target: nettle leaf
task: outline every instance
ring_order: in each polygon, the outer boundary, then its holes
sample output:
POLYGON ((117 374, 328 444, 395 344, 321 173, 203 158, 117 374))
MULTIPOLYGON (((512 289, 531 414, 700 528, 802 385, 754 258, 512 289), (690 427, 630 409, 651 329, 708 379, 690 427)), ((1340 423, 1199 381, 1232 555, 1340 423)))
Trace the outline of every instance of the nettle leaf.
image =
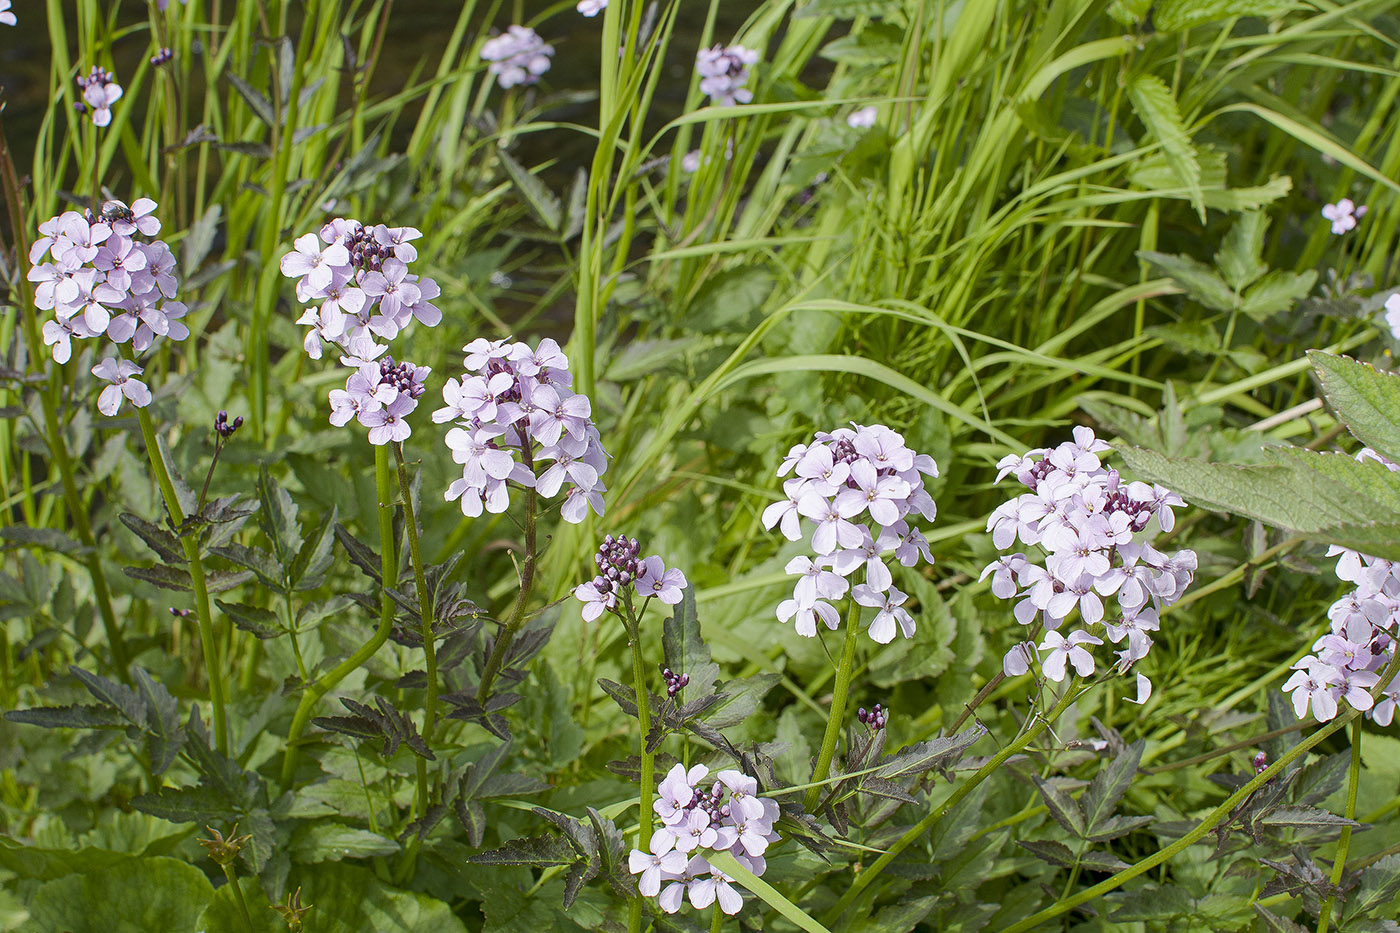
POLYGON ((340 701, 354 715, 347 717, 316 717, 312 722, 322 728, 331 731, 362 738, 383 738, 381 757, 390 758, 402 744, 415 754, 427 760, 436 760, 434 753, 429 749, 412 720, 396 709, 384 697, 375 697, 376 709, 343 696, 340 701))
POLYGON ((1033 841, 1029 840, 1018 840, 1017 844, 1024 848, 1043 861, 1058 867, 1071 868, 1076 864, 1077 860, 1073 851, 1066 845, 1060 842, 1052 840, 1033 841))
POLYGON ((1371 366, 1348 357, 1312 350, 1308 354, 1328 403, 1352 434, 1365 444, 1394 461, 1400 461, 1400 375, 1380 372, 1371 366))
POLYGON ((711 728, 722 729, 738 725, 749 719, 758 708, 764 696, 781 681, 781 675, 774 672, 764 672, 746 678, 722 682, 720 689, 727 697, 707 718, 706 722, 711 728))
POLYGON ((156 775, 163 774, 174 761, 184 744, 186 737, 185 730, 180 724, 178 702, 163 685, 154 681, 144 669, 135 666, 133 672, 136 683, 136 688, 144 702, 145 716, 146 749, 152 772, 156 775))
POLYGON ((697 614, 693 588, 688 587, 683 591, 682 600, 674 608, 672 616, 664 621, 662 642, 665 666, 678 675, 685 674, 691 678, 680 695, 684 700, 691 701, 714 694, 720 668, 712 661, 710 649, 703 639, 697 614))
POLYGON ((324 514, 319 525, 301 545, 288 572, 288 578, 295 590, 300 591, 316 589, 324 583, 325 575, 334 562, 333 547, 335 538, 334 533, 338 511, 337 507, 332 506, 331 510, 324 514))
POLYGON ((1173 32, 1189 29, 1235 16, 1251 16, 1263 18, 1274 18, 1302 6, 1294 0, 1160 0, 1153 11, 1153 22, 1158 31, 1173 32))
POLYGON ((266 465, 261 465, 259 471, 258 494, 262 507, 258 514, 259 527, 272 544, 279 568, 288 567, 292 562, 303 544, 297 520, 298 508, 288 492, 271 477, 266 465))
POLYGON ((1053 818, 1068 832, 1081 839, 1086 837, 1086 825, 1084 815, 1078 804, 1056 778, 1045 779, 1032 774, 1032 780, 1040 791, 1043 799, 1053 818))
POLYGON ((1109 758, 1097 774, 1079 801, 1090 835, 1096 834, 1112 815, 1118 804, 1130 786, 1138 768, 1145 745, 1145 740, 1140 739, 1127 748, 1125 752, 1109 758))
POLYGON ((518 865, 538 867, 563 867, 571 865, 579 858, 573 847, 566 839, 556 835, 545 835, 512 840, 497 848, 470 855, 467 860, 471 864, 492 865, 518 865))
POLYGON ((1216 265, 1231 288, 1238 292, 1257 280, 1268 271, 1268 266, 1262 259, 1263 240, 1269 223, 1267 215, 1258 211, 1250 211, 1242 214, 1236 219, 1215 256, 1216 265))
POLYGON ((37 726, 43 728, 120 729, 128 726, 127 719, 120 712, 107 706, 85 705, 69 705, 54 707, 37 707, 29 709, 6 711, 3 717, 8 721, 37 726))
POLYGON ((1277 270, 1268 273, 1265 277, 1250 288, 1243 299, 1240 309, 1256 320, 1261 321, 1275 314, 1291 310, 1296 303, 1308 295, 1316 282, 1316 271, 1310 270, 1300 273, 1277 270))
POLYGON ((1310 806, 1291 806, 1278 808, 1257 818, 1256 824, 1272 826, 1339 828, 1343 826, 1357 827, 1363 825, 1356 821, 1310 806))
POLYGON ((1162 79, 1150 74, 1140 74, 1130 80, 1127 91, 1134 110, 1147 128, 1161 143, 1168 163, 1180 185, 1189 191, 1191 201, 1201 221, 1205 220, 1204 194, 1201 183, 1201 168, 1193 145, 1171 91, 1162 79))

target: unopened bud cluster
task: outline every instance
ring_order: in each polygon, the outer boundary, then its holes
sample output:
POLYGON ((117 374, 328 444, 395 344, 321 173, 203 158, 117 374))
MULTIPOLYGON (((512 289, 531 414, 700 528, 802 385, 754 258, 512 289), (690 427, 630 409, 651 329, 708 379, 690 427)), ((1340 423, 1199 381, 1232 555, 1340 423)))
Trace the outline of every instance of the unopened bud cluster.
POLYGON ((1256 774, 1262 773, 1268 766, 1268 757, 1267 753, 1261 750, 1254 756, 1252 764, 1256 774))
POLYGON ((678 674, 674 672, 662 665, 661 671, 666 687, 668 697, 673 697, 689 684, 690 679, 688 674, 678 674))
POLYGON ((221 441, 227 441, 242 425, 245 419, 240 415, 230 421, 226 410, 220 410, 216 415, 214 427, 216 434, 221 441))
POLYGON ((631 591, 642 597, 654 597, 669 605, 679 603, 687 583, 682 571, 675 568, 667 569, 659 555, 640 558, 640 545, 636 538, 608 535, 593 557, 599 573, 594 579, 575 588, 574 595, 584 604, 582 614, 584 621, 593 621, 605 611, 617 611, 618 595, 631 591))
POLYGON ((150 57, 149 62, 153 67, 160 67, 168 63, 173 60, 174 54, 172 49, 168 47, 162 47, 156 54, 150 57))
POLYGON ((886 727, 888 719, 888 709, 877 703, 868 711, 862 707, 857 711, 857 719, 874 731, 881 731, 886 727))

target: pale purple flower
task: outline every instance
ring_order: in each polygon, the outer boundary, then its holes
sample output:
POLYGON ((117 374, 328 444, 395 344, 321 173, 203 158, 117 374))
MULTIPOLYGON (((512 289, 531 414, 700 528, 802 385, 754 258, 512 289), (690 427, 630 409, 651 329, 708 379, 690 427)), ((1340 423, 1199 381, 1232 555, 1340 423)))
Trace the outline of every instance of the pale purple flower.
POLYGON ((370 443, 378 446, 390 443, 400 443, 410 437, 411 429, 406 420, 406 416, 416 407, 416 401, 405 394, 399 394, 394 400, 386 405, 377 403, 359 414, 360 422, 370 428, 368 435, 370 443))
POLYGON ((1335 235, 1342 235, 1355 228, 1359 219, 1364 216, 1367 211, 1367 206, 1357 206, 1349 198, 1342 198, 1335 204, 1326 204, 1321 210, 1322 216, 1330 222, 1331 233, 1335 235))
POLYGON ((678 875, 684 871, 688 860, 685 855, 673 848, 673 841, 668 833, 654 832, 649 846, 651 853, 645 853, 637 849, 632 849, 629 856, 629 873, 640 875, 638 886, 639 892, 646 897, 655 897, 659 892, 663 874, 678 875))
POLYGON ((1068 638, 1055 631, 1047 631, 1039 648, 1042 654, 1042 671, 1047 678, 1058 683, 1064 679, 1068 662, 1080 676, 1088 676, 1094 672, 1095 666, 1094 656, 1083 645, 1102 645, 1102 640, 1082 630, 1071 632, 1068 638))
POLYGON ((1149 678, 1139 672, 1136 676, 1136 697, 1125 698, 1127 702, 1133 703, 1140 706, 1145 705, 1151 697, 1153 686, 1149 678))
POLYGON ((84 110, 90 110, 92 121, 96 126, 103 127, 109 125, 111 118, 111 105, 121 98, 123 90, 110 72, 94 66, 87 77, 77 76, 76 81, 81 91, 82 103, 78 106, 84 110))
POLYGON ((695 798, 695 787, 709 775, 709 769, 703 765, 695 765, 687 770, 685 766, 678 763, 671 768, 658 786, 656 799, 653 803, 654 812, 667 825, 674 825, 684 818, 684 814, 695 798))
POLYGON ((875 125, 878 114, 878 108, 872 104, 858 109, 849 114, 846 119, 847 124, 853 129, 867 129, 875 125))
POLYGON ((334 277, 334 268, 349 264, 349 255, 345 247, 338 242, 323 246, 316 234, 305 234, 295 240, 293 251, 283 256, 279 265, 284 276, 291 277, 301 277, 320 297, 330 286, 334 277))
POLYGON ((576 7, 577 11, 587 17, 594 17, 608 6, 608 0, 579 0, 576 7))
POLYGON ((697 879, 689 886, 689 899, 692 906, 700 910, 704 910, 717 901, 722 911, 729 915, 737 914, 742 907, 742 895, 731 886, 732 879, 712 867, 709 876, 697 879))
POLYGON ((1338 711, 1337 699, 1333 692, 1338 684, 1338 672, 1314 658, 1306 657, 1295 666, 1295 672, 1282 688, 1285 693, 1291 693, 1296 716, 1300 719, 1305 718, 1310 704, 1315 718, 1322 723, 1335 717, 1338 711))
POLYGON ((549 70, 554 49, 543 41, 532 28, 512 24, 507 31, 483 43, 480 53, 482 59, 490 63, 488 69, 489 73, 495 76, 500 87, 506 89, 519 85, 528 85, 536 83, 541 75, 549 70))
POLYGON ((845 595, 849 584, 841 575, 826 568, 830 565, 828 561, 815 562, 805 555, 798 555, 790 560, 785 567, 786 574, 800 576, 794 591, 794 596, 799 606, 809 608, 815 604, 818 599, 839 599, 845 595))
POLYGON ((900 606, 907 600, 907 595, 892 587, 886 592, 882 593, 867 584, 859 584, 852 591, 852 597, 860 605, 877 608, 878 612, 869 627, 868 633, 878 644, 888 644, 896 635, 896 625, 905 638, 912 638, 915 632, 915 624, 910 614, 900 606))
POLYGON ((99 394, 98 408, 104 415, 113 416, 119 409, 123 399, 130 400, 135 407, 147 407, 152 399, 151 392, 145 384, 133 377, 142 373, 142 368, 131 361, 106 358, 91 369, 92 375, 112 383, 99 394))
POLYGON ((1013 646, 1004 656, 1003 663, 1003 673, 1009 677, 1023 675, 1029 671, 1037 659, 1037 655, 1035 643, 1031 641, 1022 641, 1013 646))
MULTIPOLYGON (((0 0, 0 24, 13 26, 17 25, 17 20, 15 15, 11 10, 11 0, 0 0)), ((605 5, 607 0, 601 0, 605 5)), ((592 2, 599 2, 599 0, 592 0, 592 2)), ((584 1, 589 3, 589 0, 584 1)))
POLYGON ((748 66, 758 63, 758 52, 739 45, 724 47, 717 44, 712 48, 699 50, 696 59, 696 70, 701 79, 700 91, 709 96, 714 104, 724 106, 750 102, 753 97, 752 91, 745 86, 749 77, 748 66))
POLYGON ((660 556, 653 555, 646 558, 641 572, 634 584, 639 595, 656 598, 665 604, 674 605, 682 600, 682 590, 688 585, 682 571, 676 568, 666 569, 660 556))

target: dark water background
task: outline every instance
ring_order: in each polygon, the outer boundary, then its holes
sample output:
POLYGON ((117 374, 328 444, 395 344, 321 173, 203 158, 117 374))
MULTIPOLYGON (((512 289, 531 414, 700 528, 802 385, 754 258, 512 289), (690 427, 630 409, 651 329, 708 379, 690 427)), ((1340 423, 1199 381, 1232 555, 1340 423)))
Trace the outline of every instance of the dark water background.
MULTIPOLYGON (((0 26, 0 87, 3 91, 5 129, 22 171, 31 163, 34 141, 47 105, 50 46, 43 0, 16 0, 14 7, 20 24, 15 28, 0 26)), ((387 95, 403 87, 421 62, 420 77, 434 72, 462 7, 453 0, 397 0, 390 18, 383 51, 370 89, 376 95, 387 95)), ((556 48, 553 66, 540 85, 541 94, 596 89, 601 16, 589 20, 568 7, 538 27, 542 37, 556 48)), ((659 87, 653 114, 657 125, 679 113, 693 74, 694 57, 709 4, 700 0, 683 0, 667 56, 666 76, 659 87)), ((583 137, 562 138, 555 134, 543 134, 537 141, 527 136, 520 141, 522 155, 529 161, 557 160, 556 173, 571 174, 574 166, 588 164, 592 144, 583 137)), ((719 41, 728 41, 760 4, 757 0, 722 0, 715 35, 719 41)), ((139 31, 118 42, 114 49, 118 80, 135 69, 139 60, 149 54, 147 32, 139 31)), ((549 118, 597 125, 596 105, 582 102, 567 104, 550 112, 549 118)), ((119 23, 145 22, 145 3, 128 0, 120 7, 119 23)), ((399 117, 394 149, 401 148, 413 126, 412 112, 399 117)), ((524 4, 524 21, 556 4, 531 0, 524 4)), ((511 22, 506 11, 494 24, 502 28, 511 22)))

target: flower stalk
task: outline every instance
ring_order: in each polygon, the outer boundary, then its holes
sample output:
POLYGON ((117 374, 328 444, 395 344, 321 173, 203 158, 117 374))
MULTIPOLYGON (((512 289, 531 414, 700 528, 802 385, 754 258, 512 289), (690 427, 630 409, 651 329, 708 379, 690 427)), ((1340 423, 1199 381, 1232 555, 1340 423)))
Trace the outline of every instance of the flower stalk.
MULTIPOLYGON (((638 743, 640 766, 639 825, 638 848, 645 848, 652 836, 653 828, 654 753, 648 750, 648 737, 651 730, 650 697, 646 686, 645 665, 642 653, 639 621, 634 610, 630 591, 624 590, 622 617, 628 634, 632 654, 634 686, 640 733, 638 743)), ((629 907, 629 933, 641 933, 642 898, 633 898, 629 907)))
MULTIPOLYGON (((1321 906, 1316 933, 1327 933, 1336 896, 1344 873, 1352 835, 1352 826, 1348 824, 1342 827, 1330 879, 1330 883, 1333 889, 1321 906)), ((1353 721, 1350 766, 1348 776, 1348 786, 1344 814, 1347 820, 1355 820, 1361 764, 1361 745, 1363 730, 1363 719, 1358 717, 1353 721)))
MULTIPOLYGON (((478 701, 484 705, 490 694, 490 689, 500 670, 509 646, 524 622, 526 609, 534 584, 537 559, 537 494, 535 489, 527 487, 525 502, 525 552, 520 567, 520 589, 508 621, 499 632, 482 673, 478 691, 478 701)), ((529 466, 528 444, 525 448, 526 465, 529 466)))
POLYGON ((372 636, 362 647, 305 689, 289 730, 283 761, 281 780, 284 787, 291 785, 295 772, 299 739, 306 729, 317 702, 339 683, 369 660, 388 639, 394 616, 394 602, 387 589, 398 577, 397 553, 393 532, 393 482, 387 445, 375 445, 376 487, 380 541, 382 594, 379 624, 372 636))
POLYGON ((163 456, 151 417, 146 408, 136 408, 138 418, 149 457, 170 518, 183 549, 191 578, 212 707, 212 718, 217 750, 227 756, 229 749, 226 706, 225 674, 216 637, 197 532, 183 533, 181 529, 186 520, 163 456))
POLYGON ((805 805, 808 812, 814 812, 819 802, 823 782, 827 778, 844 725, 844 715, 851 677, 855 666, 855 656, 860 616, 860 605, 852 598, 846 621, 843 649, 837 668, 828 720, 818 759, 811 778, 812 786, 807 791, 805 805))
MULTIPOLYGON (((418 600, 420 619, 420 630, 424 648, 427 685, 422 733, 425 741, 430 741, 436 722, 438 691, 438 683, 435 647, 433 600, 427 588, 417 529, 417 523, 401 442, 393 445, 396 462, 400 492, 405 515, 405 526, 418 600)), ((418 812, 420 816, 426 813, 429 801, 429 786, 426 760, 420 757, 417 762, 418 792, 418 812)))

